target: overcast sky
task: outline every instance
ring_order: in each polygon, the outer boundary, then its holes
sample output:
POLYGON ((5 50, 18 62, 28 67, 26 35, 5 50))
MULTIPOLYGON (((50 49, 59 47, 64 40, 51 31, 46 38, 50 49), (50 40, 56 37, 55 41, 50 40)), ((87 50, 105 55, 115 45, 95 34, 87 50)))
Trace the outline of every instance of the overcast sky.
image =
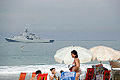
POLYGON ((23 31, 25 26, 30 25, 29 27, 29 31, 35 33, 39 36, 47 38, 50 38, 58 40, 120 40, 120 0, 0 0, 0 36, 1 38, 6 37, 11 37, 11 35, 16 35, 23 31))

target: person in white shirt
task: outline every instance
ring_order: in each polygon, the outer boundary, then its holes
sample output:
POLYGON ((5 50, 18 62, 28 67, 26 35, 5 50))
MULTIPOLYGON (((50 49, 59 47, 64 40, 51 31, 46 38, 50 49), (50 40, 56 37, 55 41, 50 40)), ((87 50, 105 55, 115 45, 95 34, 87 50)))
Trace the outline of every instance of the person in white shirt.
POLYGON ((51 68, 50 71, 51 71, 49 75, 50 76, 50 80, 58 80, 58 76, 57 78, 55 68, 51 68))

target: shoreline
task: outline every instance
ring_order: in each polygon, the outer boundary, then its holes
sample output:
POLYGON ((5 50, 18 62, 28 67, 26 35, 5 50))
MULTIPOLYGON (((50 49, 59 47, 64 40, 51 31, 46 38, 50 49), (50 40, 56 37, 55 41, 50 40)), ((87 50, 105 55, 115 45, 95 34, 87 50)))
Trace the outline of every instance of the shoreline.
MULTIPOLYGON (((14 80, 19 79, 20 73, 22 72, 26 72, 27 73, 26 78, 27 79, 31 77, 32 72, 35 72, 37 70, 41 70, 43 74, 44 73, 48 73, 49 75, 50 71, 49 69, 53 67, 55 68, 57 73, 61 70, 63 70, 69 72, 68 65, 62 64, 57 64, 53 65, 34 65, 28 66, 16 67, 18 66, 14 67, 10 67, 12 66, 8 67, 8 70, 6 67, 7 70, 2 69, 4 70, 0 70, 0 79, 1 80, 14 80), (4 72, 1 72, 2 71, 4 71, 4 72), (6 73, 5 71, 7 71, 6 73), (14 70, 16 71, 13 71, 14 70), (11 72, 12 71, 14 72, 11 72)), ((92 68, 92 65, 96 65, 94 64, 80 64, 80 68, 82 71, 82 73, 80 77, 82 80, 85 76, 87 71, 87 68, 92 68)), ((111 66, 108 64, 103 64, 103 66, 107 68, 109 70, 111 70, 111 66)), ((49 80, 49 76, 48 75, 48 80, 49 80)), ((99 64, 98 62, 97 64, 99 64)))

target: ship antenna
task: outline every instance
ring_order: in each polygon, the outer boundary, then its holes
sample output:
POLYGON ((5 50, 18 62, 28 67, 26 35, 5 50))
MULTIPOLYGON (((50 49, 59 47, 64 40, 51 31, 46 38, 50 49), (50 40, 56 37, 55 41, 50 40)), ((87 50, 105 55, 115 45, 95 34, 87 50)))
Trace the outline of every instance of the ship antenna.
POLYGON ((25 31, 27 34, 28 30, 28 29, 29 28, 25 27, 25 31))

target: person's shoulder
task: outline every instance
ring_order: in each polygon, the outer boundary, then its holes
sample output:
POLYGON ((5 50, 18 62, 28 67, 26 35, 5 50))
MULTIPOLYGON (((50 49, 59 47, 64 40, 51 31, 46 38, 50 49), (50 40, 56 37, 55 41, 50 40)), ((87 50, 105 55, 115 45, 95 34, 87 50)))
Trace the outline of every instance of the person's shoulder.
POLYGON ((49 75, 51 76, 52 74, 50 71, 49 75))
POLYGON ((79 61, 79 58, 76 58, 75 61, 79 61))
POLYGON ((76 57, 75 62, 80 62, 79 58, 77 58, 76 57))
POLYGON ((53 77, 53 75, 50 71, 49 76, 53 77))

